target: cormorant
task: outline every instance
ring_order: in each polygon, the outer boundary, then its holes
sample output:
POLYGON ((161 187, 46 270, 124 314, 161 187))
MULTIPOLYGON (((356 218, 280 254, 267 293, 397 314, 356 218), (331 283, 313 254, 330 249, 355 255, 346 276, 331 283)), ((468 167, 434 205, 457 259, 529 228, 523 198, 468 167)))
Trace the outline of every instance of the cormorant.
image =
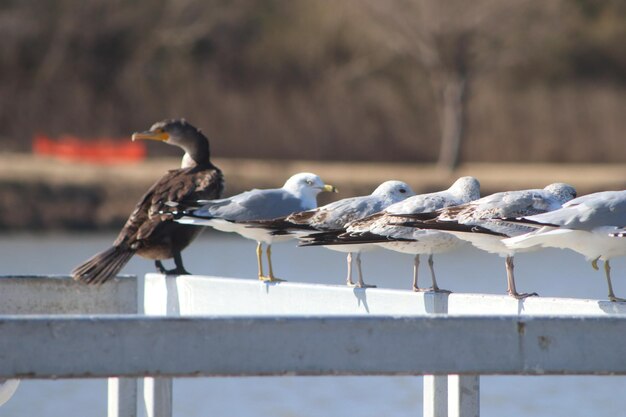
POLYGON ((209 140, 201 131, 184 120, 185 119, 156 122, 148 131, 132 134, 132 140, 148 139, 160 141, 180 147, 185 151, 180 169, 171 170, 150 187, 138 203, 120 232, 112 247, 94 256, 74 269, 71 274, 74 279, 90 284, 101 284, 116 276, 133 255, 137 254, 145 258, 155 260, 155 265, 158 271, 165 274, 188 274, 183 265, 181 253, 200 232, 201 228, 174 222, 171 215, 163 214, 166 203, 213 199, 221 198, 224 187, 222 171, 210 162, 209 140), (175 269, 166 270, 160 260, 174 258, 175 269))

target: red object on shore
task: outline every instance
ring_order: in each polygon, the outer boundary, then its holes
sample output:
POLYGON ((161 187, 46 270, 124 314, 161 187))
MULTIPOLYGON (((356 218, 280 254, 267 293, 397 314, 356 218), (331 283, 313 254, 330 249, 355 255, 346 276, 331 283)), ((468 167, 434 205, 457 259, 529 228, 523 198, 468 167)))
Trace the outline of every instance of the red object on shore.
POLYGON ((39 155, 52 156, 63 160, 104 164, 110 164, 136 162, 144 159, 146 155, 146 148, 144 143, 140 142, 132 142, 128 139, 101 138, 90 140, 83 140, 77 137, 66 135, 62 136, 56 140, 44 135, 36 135, 33 139, 33 153, 39 155))

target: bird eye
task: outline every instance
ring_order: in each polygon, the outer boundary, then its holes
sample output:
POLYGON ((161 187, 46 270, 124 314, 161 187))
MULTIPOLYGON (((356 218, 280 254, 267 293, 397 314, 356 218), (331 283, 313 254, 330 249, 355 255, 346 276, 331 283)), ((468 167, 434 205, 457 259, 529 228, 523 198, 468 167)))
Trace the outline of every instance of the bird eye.
POLYGON ((399 192, 403 194, 406 193, 406 189, 402 188, 398 190, 400 191, 399 192))
POLYGON ((310 180, 306 180, 306 184, 310 186, 313 185, 313 181, 309 179, 310 180))

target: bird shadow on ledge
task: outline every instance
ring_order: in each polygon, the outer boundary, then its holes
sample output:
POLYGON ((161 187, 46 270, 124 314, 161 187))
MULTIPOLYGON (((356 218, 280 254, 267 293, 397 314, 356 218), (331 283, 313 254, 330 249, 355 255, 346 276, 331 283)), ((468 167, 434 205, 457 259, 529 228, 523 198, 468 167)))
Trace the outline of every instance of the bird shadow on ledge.
POLYGON ((367 313, 370 313, 369 307, 367 303, 367 289, 365 288, 360 288, 356 287, 354 288, 353 289, 353 293, 356 299, 357 299, 358 305, 359 306, 363 305, 367 313))
POLYGON ((598 300, 597 303, 598 307, 604 312, 608 314, 623 314, 626 310, 626 302, 614 302, 607 300, 598 300))

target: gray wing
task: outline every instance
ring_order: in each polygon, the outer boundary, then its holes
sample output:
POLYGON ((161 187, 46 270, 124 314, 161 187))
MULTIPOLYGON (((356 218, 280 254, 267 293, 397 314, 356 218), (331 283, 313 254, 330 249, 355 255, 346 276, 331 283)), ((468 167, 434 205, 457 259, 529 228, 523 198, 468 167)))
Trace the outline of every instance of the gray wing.
POLYGON ((402 231, 401 227, 396 227, 391 224, 399 222, 399 218, 393 215, 409 214, 434 213, 442 209, 467 203, 471 197, 469 193, 461 197, 455 196, 448 190, 441 191, 413 196, 389 206, 383 211, 353 222, 348 225, 348 231, 355 233, 360 233, 371 232, 386 235, 393 232, 398 233, 402 231))
POLYGON ((398 221, 398 217, 387 215, 390 214, 406 214, 429 213, 450 205, 458 204, 458 200, 454 200, 444 192, 437 192, 439 193, 423 194, 407 198, 407 199, 391 205, 382 211, 368 216, 364 218, 350 222, 347 226, 348 231, 354 233, 361 233, 370 232, 374 227, 377 231, 374 233, 381 233, 379 229, 387 226, 387 225, 398 221))
POLYGON ((234 196, 230 198, 210 203, 197 210, 193 211, 194 216, 213 218, 219 218, 238 222, 251 220, 270 219, 288 215, 294 212, 303 210, 302 201, 291 194, 282 189, 267 189, 265 190, 253 190, 234 196))
POLYGON ((560 208, 561 205, 555 197, 541 189, 534 190, 512 191, 493 194, 470 203, 460 206, 454 207, 449 209, 449 215, 442 216, 442 219, 455 220, 463 224, 482 224, 485 219, 503 219, 535 215, 560 208))
POLYGON ((373 196, 364 196, 345 199, 337 201, 316 209, 298 213, 288 216, 287 220, 296 224, 305 224, 313 227, 319 230, 331 230, 342 229, 346 224, 350 222, 380 211, 383 207, 383 202, 379 199, 373 196))
MULTIPOLYGON (((378 212, 350 222, 345 225, 347 231, 351 233, 362 233, 369 232, 370 228, 375 224, 381 221, 385 221, 387 217, 386 213, 383 211, 378 212)), ((397 221, 398 219, 394 217, 393 219, 397 221)))
POLYGON ((606 226, 615 226, 621 228, 626 227, 626 191, 616 191, 614 192, 604 192, 596 193, 580 197, 565 204, 561 209, 543 214, 534 216, 525 217, 524 219, 529 221, 547 225, 552 225, 572 229, 589 231, 597 227, 606 226))
POLYGON ((528 225, 507 221, 507 219, 542 213, 560 207, 560 203, 551 195, 542 189, 532 190, 512 191, 493 194, 471 202, 438 210, 433 213, 426 213, 422 218, 422 222, 413 222, 412 226, 462 232, 470 232, 491 233, 504 236, 515 236, 533 230, 528 225))
POLYGON ((456 205, 463 202, 452 199, 449 193, 433 193, 414 196, 385 208, 386 213, 399 214, 411 214, 432 212, 451 205, 456 205))

